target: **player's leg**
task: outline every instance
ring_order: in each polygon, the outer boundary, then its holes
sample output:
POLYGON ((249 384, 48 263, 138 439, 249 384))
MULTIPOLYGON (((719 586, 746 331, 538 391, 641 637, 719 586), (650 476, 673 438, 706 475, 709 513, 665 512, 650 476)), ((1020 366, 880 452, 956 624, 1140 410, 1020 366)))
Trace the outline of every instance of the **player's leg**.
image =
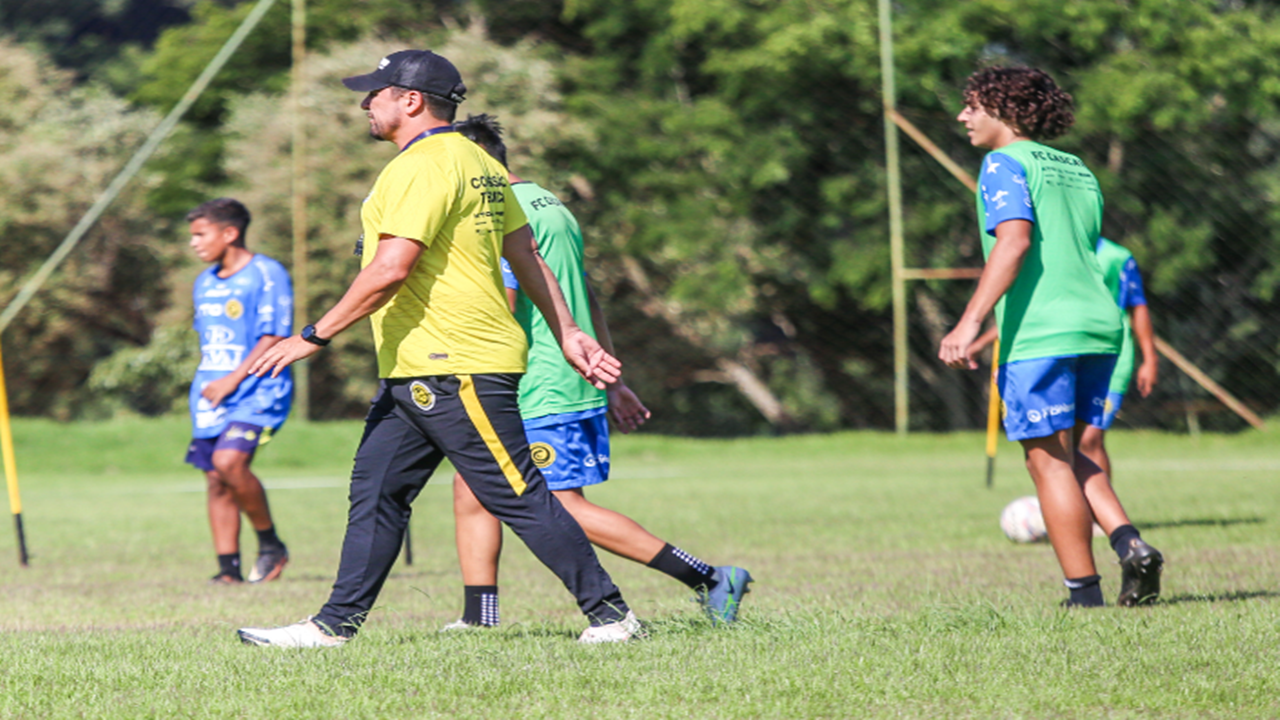
POLYGON ((1114 478, 1110 459, 1105 444, 1105 433, 1112 425, 1123 404, 1124 394, 1108 390, 1102 411, 1095 424, 1084 424, 1084 431, 1077 434, 1077 450, 1101 468, 1108 478, 1114 478))
POLYGON ((251 463, 262 434, 262 427, 236 422, 232 422, 219 438, 212 455, 212 462, 231 492, 237 506, 247 516, 257 535, 258 541, 258 556, 247 580, 255 583, 278 579, 289 559, 287 548, 278 536, 272 519, 265 491, 259 479, 251 470, 251 463))
POLYGON ((1058 430, 1051 436, 1021 440, 1028 470, 1035 484, 1049 537, 1066 578, 1079 578, 1096 574, 1091 544, 1093 518, 1086 498, 1076 478, 1072 463, 1073 449, 1073 429, 1058 430))
POLYGON ((622 514, 595 504, 586 499, 582 487, 552 492, 577 521, 592 543, 616 555, 638 562, 680 581, 694 591, 707 614, 714 623, 728 623, 736 620, 739 607, 753 579, 746 569, 734 566, 715 567, 650 533, 637 522, 622 514))
POLYGON ((337 577, 328 600, 317 615, 294 625, 275 628, 240 628, 239 635, 246 644, 292 647, 334 647, 355 636, 366 619, 401 549, 413 501, 444 456, 419 429, 398 415, 388 382, 384 380, 368 414, 352 472, 348 520, 337 577))
POLYGON ((997 372, 1000 395, 1006 406, 1004 421, 1008 436, 1023 445, 1028 470, 1035 484, 1049 537, 1071 593, 1067 604, 1081 606, 1101 606, 1103 602, 1091 544, 1093 518, 1083 489, 1077 480, 1074 468, 1076 453, 1074 443, 1075 357, 1037 359, 1007 363, 997 372))
POLYGON ((243 582, 238 541, 240 528, 240 513, 230 489, 213 465, 212 459, 216 438, 192 438, 185 461, 204 472, 206 480, 206 500, 208 517, 219 568, 219 572, 211 578, 211 582, 231 584, 243 582))
POLYGON ((396 390, 397 400, 408 416, 413 418, 446 453, 484 508, 508 525, 542 563, 559 576, 593 626, 616 626, 601 634, 588 630, 582 640, 625 639, 639 628, 616 586, 600 564, 584 532, 548 489, 532 459, 517 403, 518 376, 493 374, 427 378, 396 390))
POLYGON ((629 517, 591 502, 584 497, 586 487, 607 481, 611 463, 608 420, 602 407, 597 414, 585 417, 563 416, 563 423, 554 416, 525 423, 532 457, 555 495, 579 523, 593 544, 615 554, 645 565, 675 578, 694 590, 707 613, 714 622, 732 622, 752 579, 746 569, 730 566, 714 567, 655 536, 629 517))
MULTIPOLYGON (((1119 559, 1122 571, 1122 581, 1118 604, 1130 606, 1152 602, 1159 597, 1163 560, 1161 553, 1141 539, 1139 531, 1133 526, 1111 484, 1109 471, 1082 449, 1076 456, 1075 468, 1077 479, 1083 489, 1095 517, 1106 534, 1119 559)), ((1076 407, 1085 409, 1078 417, 1077 432, 1084 434, 1091 430, 1101 434, 1110 423, 1120 404, 1109 397, 1108 386, 1115 360, 1114 355, 1091 355, 1077 358, 1077 390, 1076 407)))
POLYGON ((207 493, 207 510, 213 541, 219 564, 219 573, 212 578, 214 582, 235 584, 243 581, 238 543, 240 530, 240 511, 229 488, 216 470, 206 471, 207 493))
POLYGON ((460 620, 446 626, 446 630, 461 629, 479 626, 490 627, 497 626, 500 621, 498 602, 498 568, 502 542, 502 530, 500 521, 484 509, 460 474, 455 474, 453 485, 456 546, 464 584, 464 611, 460 620))
POLYGON ((632 519, 618 512, 601 507, 586 499, 582 487, 553 491, 555 495, 583 529, 591 543, 614 554, 642 564, 649 564, 663 549, 667 543, 653 535, 632 519))
POLYGON ((368 416, 352 472, 348 521, 337 578, 328 601, 314 619, 336 635, 352 637, 363 623, 402 548, 404 535, 411 513, 411 504, 443 458, 443 453, 414 425, 396 413, 391 381, 385 381, 368 416))

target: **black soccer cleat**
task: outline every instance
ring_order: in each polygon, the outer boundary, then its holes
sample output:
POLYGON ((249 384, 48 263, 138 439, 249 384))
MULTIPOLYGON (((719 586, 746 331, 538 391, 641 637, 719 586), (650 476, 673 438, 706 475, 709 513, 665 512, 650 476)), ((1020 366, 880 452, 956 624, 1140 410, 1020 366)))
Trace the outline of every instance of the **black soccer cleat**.
POLYGON ((289 560, 289 555, 286 547, 282 545, 279 548, 260 552, 254 566, 249 574, 248 582, 255 584, 275 580, 280 576, 289 560))
POLYGON ((1158 599, 1160 592, 1160 582, 1164 560, 1162 554, 1139 538, 1132 538, 1128 552, 1120 562, 1122 573, 1121 589, 1117 602, 1120 606, 1131 607, 1153 603, 1158 599))

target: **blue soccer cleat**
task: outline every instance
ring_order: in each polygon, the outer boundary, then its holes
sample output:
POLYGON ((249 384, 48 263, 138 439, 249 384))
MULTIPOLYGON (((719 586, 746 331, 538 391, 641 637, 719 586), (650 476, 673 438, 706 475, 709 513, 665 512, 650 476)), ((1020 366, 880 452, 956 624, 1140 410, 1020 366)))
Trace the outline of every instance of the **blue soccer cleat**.
POLYGON ((715 625, 732 623, 736 620, 739 607, 743 597, 749 590, 749 584, 754 580, 745 568, 730 566, 720 566, 715 568, 713 577, 715 584, 711 589, 699 592, 699 599, 705 611, 715 625))

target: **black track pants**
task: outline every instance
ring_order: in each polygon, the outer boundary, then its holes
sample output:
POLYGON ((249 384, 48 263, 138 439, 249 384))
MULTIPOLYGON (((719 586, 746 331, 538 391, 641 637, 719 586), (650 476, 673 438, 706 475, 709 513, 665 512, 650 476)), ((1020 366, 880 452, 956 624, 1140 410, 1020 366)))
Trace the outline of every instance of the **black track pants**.
POLYGON ((628 612, 620 593, 600 564, 584 532, 549 490, 531 458, 517 403, 518 375, 490 374, 391 379, 383 381, 368 416, 352 472, 349 515, 338 574, 330 598, 315 619, 342 635, 354 635, 372 607, 400 551, 412 503, 440 462, 447 456, 484 507, 508 526, 565 585, 594 625, 618 620, 628 612))

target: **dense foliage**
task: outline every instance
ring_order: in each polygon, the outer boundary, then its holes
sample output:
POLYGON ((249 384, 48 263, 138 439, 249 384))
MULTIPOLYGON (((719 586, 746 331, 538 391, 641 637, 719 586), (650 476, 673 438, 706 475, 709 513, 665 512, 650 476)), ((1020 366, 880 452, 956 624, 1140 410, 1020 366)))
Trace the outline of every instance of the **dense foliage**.
MULTIPOLYGON (((630 377, 656 411, 655 428, 671 432, 738 433, 778 428, 887 427, 892 421, 890 294, 879 54, 874 1, 633 0, 428 2, 312 0, 308 39, 315 58, 308 80, 313 313, 322 312, 350 280, 358 203, 389 148, 367 142, 354 98, 335 83, 400 46, 433 46, 455 58, 474 91, 462 111, 495 113, 510 126, 515 171, 546 184, 568 200, 588 231, 593 277, 606 302, 630 377)), ((1158 331, 1233 392, 1266 413, 1280 408, 1280 242, 1274 198, 1280 187, 1280 21, 1268 3, 1197 0, 1082 0, 1076 3, 929 0, 895 7, 897 80, 902 111, 963 166, 976 167, 979 158, 953 122, 964 77, 984 62, 1017 62, 1044 66, 1077 98, 1077 127, 1058 144, 1085 157, 1103 184, 1108 204, 1104 231, 1133 250, 1144 270, 1158 331)), ((209 194, 240 194, 258 215, 250 240, 284 261, 289 256, 288 7, 280 1, 131 195, 142 226, 126 245, 147 249, 148 262, 126 262, 128 304, 137 310, 128 332, 53 350, 57 333, 33 307, 6 336, 10 376, 22 380, 15 406, 27 414, 124 404, 149 413, 180 400, 184 314, 192 260, 173 270, 184 249, 180 214, 209 194), (110 356, 95 374, 91 404, 77 395, 93 365, 110 356)), ((75 86, 120 124, 170 106, 247 11, 250 3, 197 2, 151 46, 123 44, 86 62, 47 32, 44 52, 88 77, 75 86)), ((937 340, 961 310, 972 283, 934 281, 910 286, 913 425, 940 429, 981 424, 983 374, 950 372, 933 360, 937 340)), ((971 195, 905 138, 903 165, 909 267, 978 266, 981 262, 971 195)), ((344 348, 317 361, 312 379, 317 417, 357 414, 372 379, 366 336, 350 332, 344 348)), ((1157 397, 1127 409, 1132 422, 1177 425, 1203 394, 1168 367, 1157 397)), ((1 252, 25 254, 5 261, 0 289, 9 289, 49 247, 12 230, 15 204, 0 205, 1 252)), ((14 140, 33 131, 30 113, 14 113, 0 131, 0 146, 32 148, 14 140)), ((72 205, 45 212, 49 237, 78 217, 72 205)), ((87 248, 59 277, 68 287, 86 283, 87 248)), ((0 81, 37 99, 48 78, 8 79, 0 81)), ((91 146, 92 136, 74 133, 76 141, 117 158, 137 141, 91 146)), ((104 313, 88 310, 66 321, 76 331, 102 325, 104 313)), ((70 182, 42 194, 89 194, 104 182, 70 182)), ((75 168, 69 154, 48 152, 41 162, 75 168)), ((1208 421, 1236 428, 1234 416, 1213 413, 1208 421)), ((0 14, 10 32, 24 26, 0 14)))

